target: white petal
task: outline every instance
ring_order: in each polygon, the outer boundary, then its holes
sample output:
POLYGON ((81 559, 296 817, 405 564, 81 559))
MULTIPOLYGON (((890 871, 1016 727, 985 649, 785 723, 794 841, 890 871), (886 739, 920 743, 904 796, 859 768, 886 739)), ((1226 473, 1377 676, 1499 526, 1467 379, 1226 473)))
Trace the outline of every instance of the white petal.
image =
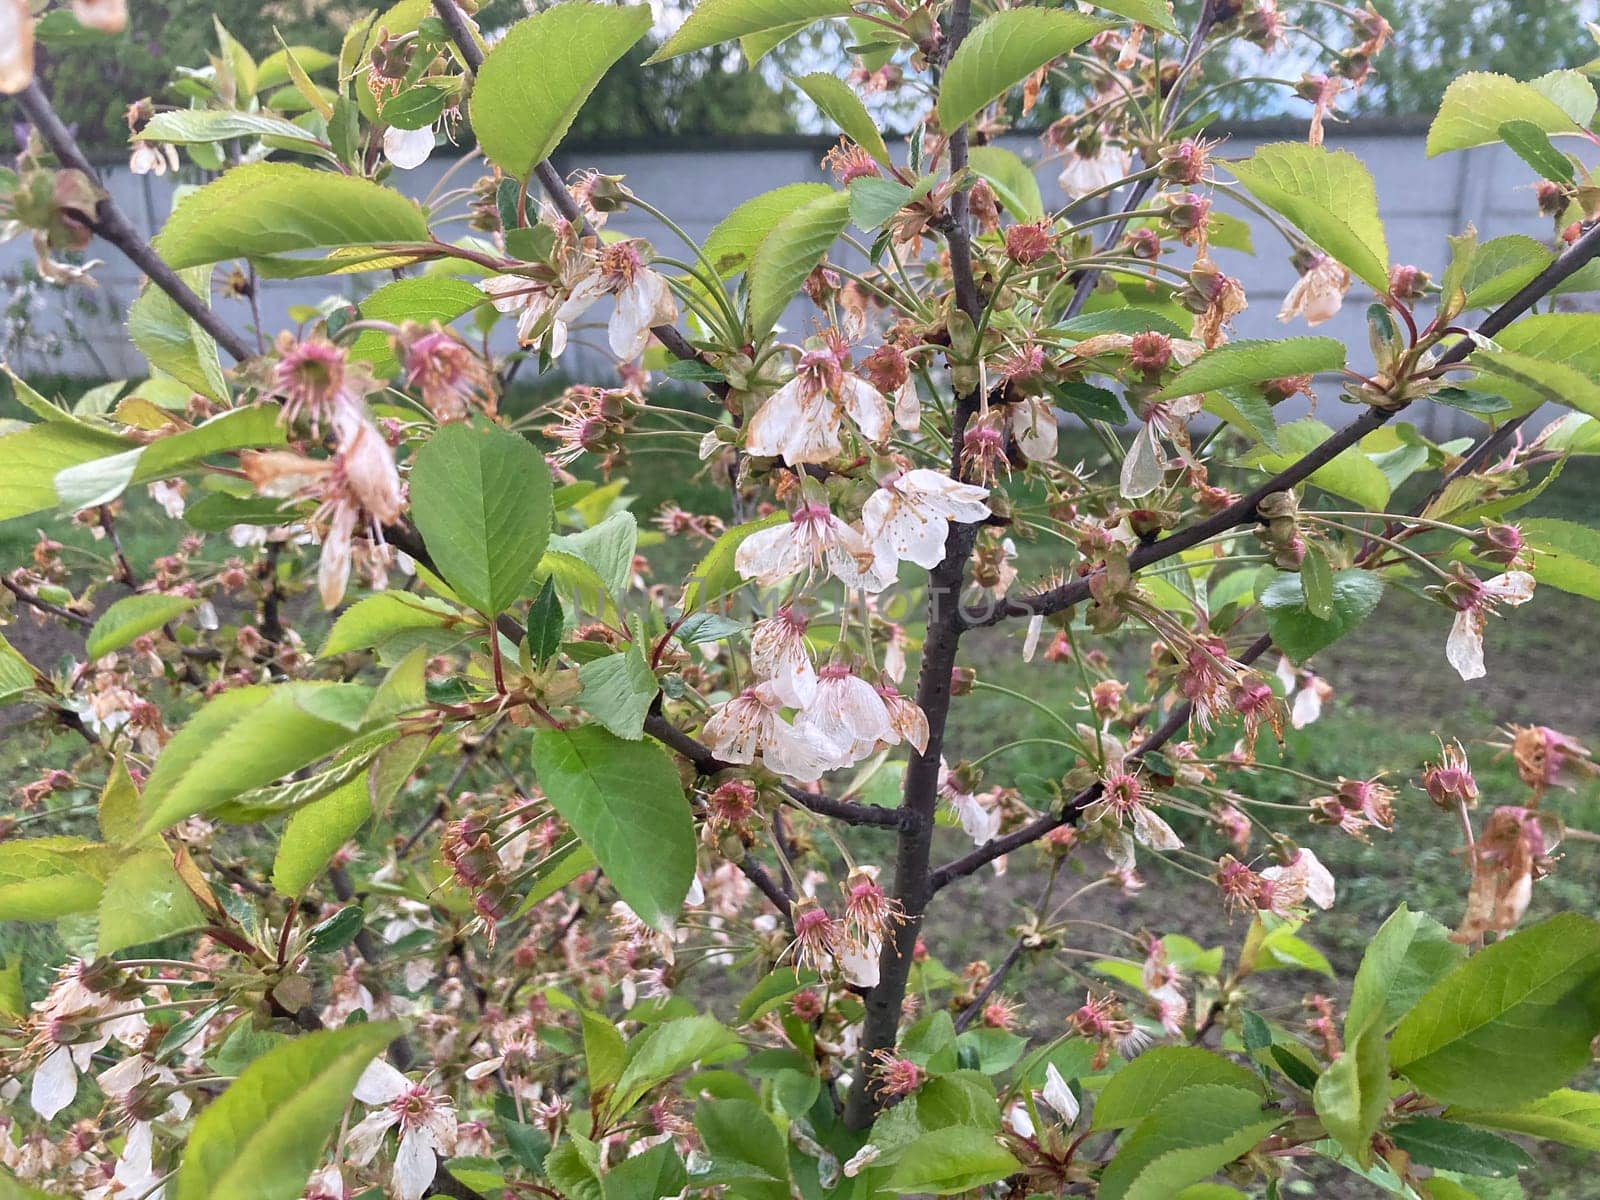
POLYGON ((71 1103, 77 1092, 77 1070, 68 1047, 59 1045, 46 1058, 34 1074, 30 1096, 31 1105, 42 1118, 50 1120, 71 1103))
POLYGON ((396 1192, 401 1200, 420 1200, 435 1176, 437 1169, 437 1158, 428 1137, 420 1129, 409 1132, 401 1138, 392 1177, 396 1192))
POLYGON ((379 1057, 369 1064, 357 1082, 353 1094, 355 1098, 368 1105, 387 1104, 400 1096, 411 1086, 409 1080, 388 1062, 379 1057))
POLYGON ((1036 1131, 1026 1106, 1018 1101, 1006 1112, 1005 1121, 1008 1127, 1018 1136, 1024 1138, 1034 1138, 1036 1131))
POLYGON ((854 986, 868 988, 877 986, 880 976, 880 962, 881 946, 873 942, 860 950, 848 947, 843 948, 836 957, 836 961, 846 980, 854 986))
POLYGON ((1046 1080, 1042 1095, 1043 1099, 1069 1126, 1076 1121, 1080 1112, 1079 1102, 1054 1063, 1048 1063, 1046 1071, 1046 1080))
POLYGON ((891 424, 891 411, 887 401, 880 392, 863 379, 853 374, 845 373, 841 387, 843 404, 846 412, 868 440, 872 442, 881 442, 889 435, 891 424))
POLYGON ((392 1110, 385 1108, 371 1114, 356 1125, 351 1131, 345 1142, 345 1149, 349 1159, 358 1165, 365 1165, 375 1156, 388 1129, 396 1123, 397 1116, 392 1110))
POLYGON ((753 579, 763 586, 772 586, 799 573, 806 567, 805 552, 794 523, 790 522, 753 533, 742 541, 735 553, 734 568, 742 578, 753 579))
POLYGON ((1161 485, 1163 477, 1160 450, 1158 446, 1153 422, 1147 422, 1137 434, 1122 463, 1120 483, 1121 495, 1131 499, 1136 499, 1152 493, 1161 485))
POLYGON ((435 139, 431 126, 416 130, 402 130, 391 127, 384 132, 383 143, 385 157, 396 167, 403 170, 413 169, 425 163, 434 149, 435 139))
POLYGON ((1484 677, 1486 673, 1483 656, 1483 630, 1484 618, 1481 612, 1474 608, 1457 610, 1446 645, 1446 658, 1458 672, 1461 678, 1468 681, 1484 677))
POLYGON ((1141 805, 1132 813, 1132 822, 1134 834, 1139 843, 1157 851, 1166 851, 1182 848, 1182 842, 1164 819, 1151 810, 1141 805))
POLYGON ((1044 613, 1035 613, 1030 617, 1024 641, 1022 656, 1025 663, 1033 660, 1042 631, 1044 620, 1044 613))

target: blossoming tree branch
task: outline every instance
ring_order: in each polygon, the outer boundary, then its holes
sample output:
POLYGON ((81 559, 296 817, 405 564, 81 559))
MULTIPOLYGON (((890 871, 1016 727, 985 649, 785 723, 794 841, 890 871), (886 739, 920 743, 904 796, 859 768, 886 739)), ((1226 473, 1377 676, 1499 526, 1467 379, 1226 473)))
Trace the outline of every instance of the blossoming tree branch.
POLYGON ((1505 144, 1524 174, 1497 180, 1550 219, 1549 239, 1458 230, 1438 278, 1392 256, 1367 168, 1322 141, 1393 32, 1375 9, 1336 5, 1347 41, 1299 40, 1291 0, 1108 0, 1067 6, 963 0, 701 0, 655 51, 656 60, 723 45, 755 65, 787 38, 830 25, 850 66, 792 80, 841 137, 823 161, 833 180, 775 187, 731 208, 701 242, 601 161, 566 175, 550 162, 579 109, 653 26, 650 8, 571 0, 494 30, 453 0, 405 0, 354 22, 337 56, 286 44, 246 48, 220 27, 209 64, 180 64, 168 97, 126 97, 132 171, 183 180, 160 232, 146 242, 33 78, 35 40, 113 38, 127 18, 119 0, 0 0, 0 88, 27 144, 0 182, 0 217, 59 288, 94 287, 98 254, 124 254, 144 277, 126 326, 149 374, 60 400, 6 368, 23 419, 0 425, 0 516, 40 530, 27 560, 4 563, 0 693, 26 756, 0 824, 0 920, 30 923, 0 973, 0 1198, 526 1197, 1077 1195, 1112 1200, 1257 1196, 1343 1170, 1383 1195, 1494 1200, 1527 1162, 1526 1139, 1600 1147, 1600 1096, 1571 1088, 1600 1029, 1600 923, 1575 913, 1523 920, 1566 830, 1540 799, 1596 772, 1579 740, 1534 722, 1500 731, 1527 793, 1481 804, 1464 727, 1414 779, 1315 777, 1278 761, 1285 729, 1312 726, 1333 688, 1309 664, 1402 589, 1437 600, 1439 651, 1466 684, 1508 664, 1489 626, 1552 587, 1594 596, 1594 530, 1517 512, 1600 439, 1600 317, 1580 306, 1600 283, 1594 87, 1582 71, 1460 77, 1430 127, 1429 155, 1505 144), (1341 886, 1304 842, 1312 824, 1364 841, 1394 827, 1400 790, 1460 865, 1457 912, 1393 912, 1351 979, 1296 1014, 1269 1002, 1272 972, 1321 961, 1301 932, 1341 886), (1244 49, 1272 75, 1321 59, 1279 87, 1310 112, 1305 137, 1240 154, 1205 130, 1226 81, 1207 86, 1206 67, 1244 49), (1234 336, 1248 297, 1211 252, 1253 248, 1296 267, 1277 341, 1234 336), (996 143, 1049 89, 1072 99, 1041 144, 1067 204, 1046 206, 1034 164, 996 143), (1048 723, 1048 739, 962 721, 976 694, 1048 723), (1201 946, 1185 916, 1198 893, 1231 917, 1228 945, 1201 946), (293 329, 262 325, 262 286, 301 280, 293 329), (865 100, 888 93, 919 113, 908 135, 887 137, 865 100), (1409 418, 1440 404, 1480 432, 1436 443, 1409 418), (972 894, 1003 886, 1027 907, 989 929, 972 894), (1366 345, 1303 332, 1363 304, 1366 345), (561 384, 580 343, 613 363, 599 382, 561 384), (455 158, 419 204, 407 176, 446 148, 455 158), (629 484, 668 483, 671 498, 641 524, 629 484), (1127 897, 1128 928, 1079 915, 1106 893, 1127 897), (1061 983, 1020 1009, 1019 979, 1047 966, 1061 983), (1052 778, 1012 768, 1027 744, 1049 746, 1052 778), (1027 692, 992 682, 1000 660, 1029 664, 1027 692))

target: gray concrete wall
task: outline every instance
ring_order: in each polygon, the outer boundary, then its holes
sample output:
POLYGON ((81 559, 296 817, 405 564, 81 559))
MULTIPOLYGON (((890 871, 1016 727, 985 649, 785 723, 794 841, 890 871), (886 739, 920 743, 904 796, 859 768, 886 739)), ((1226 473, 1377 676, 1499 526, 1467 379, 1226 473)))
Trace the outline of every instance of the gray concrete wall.
MULTIPOLYGON (((1513 232, 1548 240, 1550 224, 1534 210, 1531 170, 1502 146, 1426 159, 1423 127, 1414 123, 1375 122, 1329 127, 1328 146, 1351 149, 1369 164, 1377 183, 1392 258, 1437 273, 1446 262, 1446 237, 1473 223, 1483 239, 1513 232)), ((562 170, 591 167, 626 176, 630 187, 675 218, 690 235, 701 238, 738 202, 785 183, 828 178, 819 161, 830 143, 826 138, 738 139, 669 149, 619 143, 575 148, 560 157, 562 170)), ((36 354, 18 367, 75 374, 138 377, 143 362, 121 334, 119 318, 138 291, 138 275, 112 247, 96 244, 92 253, 106 262, 95 273, 110 316, 79 322, 91 346, 69 349, 45 362, 36 354)), ((1218 207, 1250 220, 1257 254, 1216 251, 1218 263, 1245 281, 1251 306, 1236 322, 1239 337, 1264 337, 1306 331, 1302 322, 1286 328, 1273 319, 1280 301, 1295 279, 1285 243, 1268 225, 1224 198, 1218 207)), ((379 281, 370 275, 262 283, 260 305, 267 334, 292 325, 289 308, 336 294, 357 298, 379 281)), ((113 163, 105 172, 118 201, 147 233, 157 229, 171 205, 171 180, 135 176, 113 163)), ((1364 310, 1371 295, 1358 283, 1338 318, 1316 331, 1346 340, 1356 365, 1366 360, 1364 310)), ((1224 157, 1245 157, 1260 143, 1304 136, 1303 123, 1241 126, 1217 152, 1224 157)), ((405 191, 420 198, 430 192, 451 160, 440 156, 400 178, 405 191)), ((631 212, 613 221, 618 228, 652 238, 669 254, 684 253, 650 217, 631 212)), ((562 363, 577 373, 604 371, 604 359, 578 341, 562 363)), ((13 277, 30 252, 24 239, 0 245, 0 279, 13 277)), ((1414 416, 1436 436, 1451 432, 1459 414, 1430 405, 1414 416)), ((1052 165, 1042 164, 1038 173, 1047 206, 1063 204, 1052 165)), ((1031 161, 1038 161, 1041 144, 1033 137, 1013 136, 1002 143, 1031 161)), ((251 321, 243 301, 219 298, 218 305, 238 326, 251 321)), ((788 327, 803 330, 808 319, 802 305, 789 313, 788 327)), ((43 323, 59 322, 57 297, 36 318, 43 323)), ((1339 423, 1336 399, 1324 403, 1324 417, 1339 423)))

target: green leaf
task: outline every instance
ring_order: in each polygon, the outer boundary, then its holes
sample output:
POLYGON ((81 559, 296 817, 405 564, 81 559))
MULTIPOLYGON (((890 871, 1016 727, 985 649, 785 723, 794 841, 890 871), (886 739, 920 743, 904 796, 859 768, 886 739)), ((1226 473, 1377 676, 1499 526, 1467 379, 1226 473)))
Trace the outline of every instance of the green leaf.
POLYGON ((868 112, 855 91, 834 73, 820 72, 794 78, 794 82, 828 119, 834 122, 848 138, 870 154, 873 159, 885 166, 891 165, 888 149, 874 119, 868 112))
POLYGON ((113 762, 98 802, 97 820, 102 836, 106 842, 118 845, 125 845, 136 842, 142 820, 140 795, 127 768, 125 760, 120 757, 113 762))
POLYGON ((116 849, 72 837, 48 837, 13 840, 0 844, 0 921, 46 921, 70 914, 91 911, 98 905, 105 881, 122 857, 116 849))
POLYGON ((589 1086, 591 1093, 598 1093, 616 1083, 623 1069, 626 1050, 623 1038, 608 1017, 584 1008, 580 1013, 589 1086))
POLYGON ((1220 1085, 1259 1093, 1260 1086, 1257 1074, 1217 1054, 1197 1047, 1172 1046, 1155 1048, 1139 1056, 1112 1076, 1096 1102, 1093 1117, 1093 1127, 1097 1129, 1121 1129, 1137 1124, 1165 1097, 1187 1087, 1198 1085, 1220 1085))
MULTIPOLYGON (((56 1200, 56 1194, 48 1193, 19 1181, 5 1169, 0 1168, 0 1200, 56 1200)), ((58 10, 58 14, 49 14, 54 15, 68 16, 67 12, 58 10)))
POLYGON ((995 1183, 1020 1169, 1020 1164, 992 1135, 980 1129, 957 1126, 924 1134, 903 1149, 884 1187, 892 1194, 903 1196, 913 1194, 952 1195, 995 1183))
POLYGON ((676 1149, 670 1142, 658 1144, 641 1153, 631 1155, 615 1165, 601 1179, 604 1200, 658 1200, 663 1197, 673 1197, 684 1193, 689 1183, 685 1166, 676 1149))
POLYGON ((551 481, 543 455, 526 438, 499 427, 458 423, 442 427, 417 454, 410 478, 412 516, 443 577, 461 598, 487 616, 503 612, 517 599, 533 576, 549 539, 552 516, 551 481))
MULTIPOLYGON (((1381 511, 1390 497, 1390 486, 1382 471, 1356 447, 1351 446, 1311 474, 1308 481, 1317 487, 1350 500, 1371 511, 1381 511)), ((1245 464, 1275 473, 1285 469, 1316 448, 1334 434, 1328 426, 1312 418, 1304 418, 1279 426, 1277 433, 1278 448, 1257 447, 1240 460, 1245 464)))
POLYGON ((1377 606, 1382 597, 1383 583, 1377 576, 1359 569, 1346 569, 1335 573, 1332 586, 1332 617, 1326 620, 1315 617, 1308 611, 1301 576, 1288 573, 1281 574, 1257 597, 1266 615, 1269 632, 1278 648, 1297 664, 1337 641, 1365 619, 1377 606))
POLYGON ((823 18, 846 15, 853 10, 849 0, 702 0, 690 12, 687 18, 670 39, 647 61, 647 65, 697 50, 771 31, 789 30, 797 32, 806 25, 823 18))
POLYGON ((294 682, 272 685, 256 685, 226 691, 206 703, 165 745, 145 787, 144 802, 146 816, 142 832, 146 835, 223 804, 252 789, 260 787, 312 763, 350 740, 371 695, 370 689, 354 684, 294 682))
POLYGON ((322 1156, 324 1147, 338 1127, 356 1083, 370 1062, 401 1030, 392 1022, 357 1024, 305 1034, 281 1044, 250 1063, 220 1097, 202 1111, 186 1141, 181 1164, 171 1190, 172 1200, 296 1200, 322 1156))
POLYGON ((1523 318, 1496 336, 1497 351, 1475 350, 1471 362, 1494 371, 1492 378, 1480 376, 1474 385, 1481 389, 1499 392, 1513 401, 1515 414, 1530 411, 1548 400, 1600 417, 1600 390, 1594 382, 1600 375, 1600 313, 1546 313, 1523 318))
POLYGON ((316 47, 301 45, 289 46, 285 45, 260 61, 257 73, 257 91, 261 92, 288 84, 293 79, 296 68, 308 76, 322 72, 336 63, 336 56, 316 47))
POLYGON ((1112 27, 1115 22, 1064 9, 1024 8, 998 11, 981 22, 963 41, 951 59, 940 82, 936 111, 941 129, 951 133, 979 113, 981 109, 1038 70, 1105 29, 1112 27))
POLYGON ((1204 354, 1177 373, 1154 399, 1158 400, 1250 384, 1256 384, 1287 377, 1341 370, 1345 366, 1346 355, 1343 343, 1326 337, 1295 337, 1276 341, 1241 340, 1229 342, 1204 354))
POLYGON ((537 781, 554 807, 589 848, 619 894, 644 923, 664 932, 671 929, 693 880, 696 844, 691 814, 670 758, 654 743, 625 741, 599 727, 541 730, 533 740, 533 762, 537 781))
POLYGON ((746 269, 750 258, 780 220, 809 203, 835 194, 832 188, 822 183, 793 183, 762 193, 740 204, 712 229, 703 246, 703 253, 722 279, 728 279, 746 269))
POLYGON ((1167 1200, 1179 1189, 1200 1181, 1246 1152, 1285 1119, 1282 1115, 1264 1115, 1259 1091, 1206 1083, 1181 1089, 1157 1104, 1123 1142, 1102 1174, 1099 1192, 1100 1200, 1167 1200))
POLYGON ((535 165, 553 152, 604 75, 651 27, 649 6, 611 7, 589 2, 557 6, 518 22, 490 50, 476 76, 470 102, 471 125, 487 157, 514 179, 527 180, 535 165))
MULTIPOLYGON (((754 1172, 768 1180, 783 1183, 789 1179, 788 1153, 784 1138, 769 1115, 758 1105, 747 1100, 707 1098, 696 1105, 694 1120, 706 1151, 721 1169, 732 1163, 754 1168, 754 1172)), ((784 1188, 778 1194, 788 1194, 784 1188)))
POLYGON ((1537 551, 1533 563, 1533 574, 1538 582, 1572 594, 1600 600, 1600 531, 1574 522, 1542 517, 1523 520, 1519 524, 1529 545, 1537 551))
POLYGON ((574 838, 552 852, 530 870, 529 890, 518 907, 516 915, 520 916, 551 896, 578 877, 596 866, 596 859, 591 850, 580 841, 574 838))
POLYGON ((588 713, 613 734, 630 741, 637 741, 642 737, 644 720, 660 689, 657 680, 637 642, 630 642, 624 651, 583 663, 577 671, 583 688, 577 700, 588 713))
POLYGON ((885 224, 902 208, 913 200, 915 194, 912 188, 893 180, 874 177, 864 177, 852 181, 849 187, 849 204, 850 218, 861 229, 871 231, 885 224))
POLYGON ((697 1015, 662 1022, 629 1043, 627 1062, 605 1109, 610 1115, 621 1117, 650 1090, 698 1061, 719 1062, 742 1053, 742 1045, 733 1033, 710 1016, 697 1015))
POLYGON ((93 661, 122 648, 141 636, 155 630, 196 607, 200 601, 196 598, 159 594, 140 594, 125 597, 113 603, 95 623, 87 638, 85 653, 87 659, 93 661))
POLYGON ((154 243, 160 255, 176 269, 242 257, 253 258, 303 250, 381 243, 427 241, 429 234, 427 221, 417 204, 394 190, 360 178, 283 163, 259 162, 234 168, 180 200, 154 243))
POLYGON ((1561 1089, 1519 1108, 1500 1110, 1453 1108, 1447 1110, 1446 1116, 1461 1122, 1523 1134, 1600 1153, 1600 1095, 1568 1089, 1561 1089))
POLYGON ((110 955, 133 946, 141 945, 201 926, 205 917, 175 870, 171 853, 164 847, 138 852, 122 863, 106 881, 100 902, 96 950, 101 955, 110 955))
POLYGON ((1301 567, 1300 576, 1306 612, 1311 616, 1323 621, 1333 620, 1334 616, 1332 571, 1326 552, 1314 542, 1308 548, 1301 567))
POLYGON ((395 591, 385 591, 364 598, 340 613, 330 630, 318 657, 326 658, 361 650, 385 647, 409 634, 437 632, 461 621, 461 615, 444 601, 395 591))
POLYGON ((1574 913, 1563 913, 1508 936, 1475 955, 1435 984, 1397 1026, 1391 1045, 1392 1065, 1427 1095, 1447 1103, 1488 1108, 1511 1107, 1537 1098, 1562 1085, 1589 1062, 1589 1043, 1600 1029, 1600 997, 1594 985, 1600 973, 1600 923, 1574 913))
POLYGON ((1165 0, 1093 0, 1093 6, 1172 35, 1181 32, 1172 17, 1169 5, 1165 0))
POLYGON ((310 148, 324 149, 326 144, 311 131, 290 121, 257 112, 191 109, 160 112, 150 119, 134 140, 156 143, 192 144, 239 140, 271 139, 310 148))
POLYGON ((1383 295, 1388 292, 1388 247, 1378 211, 1376 189, 1370 173, 1360 159, 1346 151, 1331 151, 1301 143, 1275 143, 1260 148, 1249 160, 1229 160, 1228 167, 1243 186, 1259 200, 1288 219, 1314 243, 1383 295))
POLYGON ((1413 1161, 1425 1166, 1492 1178, 1514 1177, 1520 1168, 1534 1165, 1531 1157, 1517 1145, 1501 1137, 1441 1118, 1422 1116, 1392 1126, 1386 1133, 1396 1146, 1410 1155, 1413 1161))
POLYGON ((1575 181, 1575 169, 1571 160, 1554 148, 1547 133, 1534 123, 1523 120, 1513 120, 1501 124, 1498 128, 1499 138, 1544 179, 1570 184, 1575 181))
POLYGON ((591 528, 573 534, 553 536, 550 540, 548 549, 573 555, 591 567, 614 602, 620 603, 634 576, 634 560, 638 542, 637 520, 631 512, 617 511, 591 528))
POLYGON ((739 547, 750 535, 789 520, 788 512, 778 511, 756 520, 728 529, 720 536, 686 579, 683 600, 684 611, 690 612, 707 606, 741 586, 743 582, 734 569, 734 558, 739 547))
POLYGON ((1466 307, 1471 308, 1491 308, 1507 300, 1540 273, 1553 259, 1553 253, 1538 241, 1523 235, 1507 235, 1483 243, 1474 255, 1463 282, 1466 292, 1466 307))
POLYGON ((747 322, 753 341, 764 340, 805 281, 849 223, 850 193, 832 192, 800 206, 777 221, 750 258, 747 271, 749 292, 747 322))
MULTIPOLYGON (((377 289, 359 303, 361 318, 398 324, 406 319, 426 325, 434 320, 446 326, 484 302, 486 296, 469 282, 448 277, 431 275, 395 280, 377 289)), ((400 368, 386 334, 378 330, 362 330, 349 345, 350 357, 371 363, 376 375, 388 377, 400 368)))
POLYGON ((1413 912, 1402 903, 1368 943, 1355 977, 1345 1021, 1346 1037, 1370 1027, 1385 1035, 1432 985, 1461 961, 1465 949, 1450 940, 1448 929, 1425 913, 1413 912))
MULTIPOLYGON (((154 369, 164 372, 199 393, 219 402, 227 402, 231 393, 223 376, 215 340, 162 289, 148 282, 128 310, 127 328, 130 339, 154 369)), ((184 280, 198 296, 209 301, 212 268, 209 264, 184 271, 184 280)))
POLYGON ((1501 141, 1500 127, 1508 122, 1525 123, 1546 134, 1580 134, 1593 114, 1593 93, 1591 88, 1589 114, 1576 119, 1546 92, 1558 81, 1553 76, 1573 73, 1560 72, 1526 84, 1504 75, 1482 72, 1469 72, 1457 77, 1447 88, 1427 137, 1426 152, 1429 156, 1501 141))
POLYGON ((1062 407, 1085 421, 1098 420, 1120 423, 1127 419, 1127 411, 1121 399, 1113 391, 1076 380, 1067 380, 1059 383, 1047 385, 1052 399, 1062 407))
POLYGON ((128 449, 129 443, 120 437, 71 422, 55 420, 38 423, 0 437, 0 460, 4 460, 6 473, 5 486, 0 489, 0 521, 57 507, 59 502, 54 481, 63 470, 128 449))
POLYGON ((1381 1031, 1375 1028, 1366 1028, 1345 1042, 1344 1048, 1317 1080, 1312 1093, 1314 1108, 1328 1133, 1358 1162, 1366 1164, 1372 1160, 1372 1139, 1388 1107, 1389 1073, 1386 1044, 1381 1031))
POLYGON ((1000 203, 1019 222, 1033 222, 1042 219, 1045 213, 1040 187, 1032 167, 1016 154, 999 146, 985 145, 973 147, 969 152, 969 167, 991 185, 1000 203))
POLYGON ((273 861, 272 886, 281 895, 296 897, 303 893, 336 853, 359 829, 372 812, 367 780, 363 774, 294 812, 284 827, 273 861))

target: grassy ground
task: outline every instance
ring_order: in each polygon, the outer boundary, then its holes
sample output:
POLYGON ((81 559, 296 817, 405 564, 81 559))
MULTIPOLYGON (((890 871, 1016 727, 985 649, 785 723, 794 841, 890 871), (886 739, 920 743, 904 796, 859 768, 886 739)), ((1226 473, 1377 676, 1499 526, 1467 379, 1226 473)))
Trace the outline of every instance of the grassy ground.
MULTIPOLYGON (((1289 735, 1277 762, 1321 777, 1370 775, 1383 770, 1400 793, 1397 828, 1367 844, 1309 825, 1295 831, 1339 876, 1340 900, 1334 912, 1318 916, 1304 933, 1348 980, 1377 924, 1401 901, 1453 925, 1460 915, 1467 880, 1452 825, 1413 784, 1422 763, 1437 753, 1438 736, 1468 743, 1488 806, 1525 795, 1511 768, 1484 744, 1504 722, 1548 724, 1600 747, 1600 692, 1579 646, 1592 644, 1593 607, 1546 587, 1508 621, 1494 623, 1488 637, 1489 678, 1464 686, 1443 659, 1448 612, 1393 588, 1363 629, 1321 656, 1316 665, 1338 691, 1321 723, 1289 735)), ((949 963, 1004 952, 1008 928, 1034 899, 1040 880, 1023 854, 1006 877, 984 872, 943 895, 930 923, 929 943, 949 963)), ((1223 917, 1213 889, 1191 876, 1156 865, 1147 870, 1150 885, 1135 898, 1093 893, 1073 914, 1079 919, 1188 935, 1206 944, 1237 948, 1245 927, 1223 917)), ((1018 631, 996 631, 969 638, 963 654, 984 679, 1051 703, 1076 689, 1071 666, 1021 662, 1018 631)), ((948 758, 976 757, 996 745, 996 730, 1009 739, 1052 736, 1054 720, 1005 696, 982 691, 959 701, 948 758)), ((669 498, 696 512, 721 511, 722 492, 687 454, 639 456, 628 475, 641 522, 669 498)), ((1081 959, 1062 954, 1019 970, 1013 988, 1027 1023, 1044 1034, 1059 1032, 1062 1015, 1081 1000, 1081 959)), ((1600 898, 1592 887, 1600 846, 1570 842, 1555 876, 1536 888, 1534 914, 1572 908, 1600 915, 1600 898)), ((29 729, 0 742, 0 778, 15 786, 78 751, 73 740, 29 729)), ((1600 1182, 1584 1157, 1559 1151, 1545 1156, 1525 1181, 1530 1197, 1600 1198, 1600 1182)), ((1600 471, 1576 463, 1530 512, 1592 522, 1600 471)), ((123 524, 130 556, 140 569, 167 549, 172 527, 137 501, 123 524)), ((992 780, 1006 783, 1020 774, 1057 775, 1071 763, 1049 747, 1023 746, 996 761, 992 780)), ((23 617, 4 631, 33 661, 47 667, 78 647, 23 617)), ((1336 986, 1314 973, 1276 975, 1265 1001, 1290 1021, 1303 994, 1336 986)), ((1600 829, 1600 784, 1591 782, 1575 796, 1557 794, 1548 804, 1575 826, 1600 829)), ((0 570, 25 562, 41 520, 0 523, 0 570)), ((1371 1186, 1351 1179, 1296 1182, 1285 1194, 1354 1198, 1375 1194, 1371 1186)), ((690 566, 701 549, 684 541, 655 550, 658 582, 670 582, 690 566)), ((1282 776, 1241 774, 1228 782, 1263 801, 1295 797, 1282 776)), ((71 553, 105 555, 99 542, 50 522, 51 535, 76 547, 71 553)), ((939 859, 964 849, 958 830, 940 833, 939 859)), ((18 932, 0 927, 0 955, 23 948, 18 932)), ((28 958, 40 964, 48 948, 33 937, 28 958)), ((1201 832, 1194 845, 1205 854, 1222 849, 1201 832)), ((232 550, 214 536, 207 547, 220 560, 232 550)), ((1085 925, 1082 946, 1107 944, 1085 925)))

